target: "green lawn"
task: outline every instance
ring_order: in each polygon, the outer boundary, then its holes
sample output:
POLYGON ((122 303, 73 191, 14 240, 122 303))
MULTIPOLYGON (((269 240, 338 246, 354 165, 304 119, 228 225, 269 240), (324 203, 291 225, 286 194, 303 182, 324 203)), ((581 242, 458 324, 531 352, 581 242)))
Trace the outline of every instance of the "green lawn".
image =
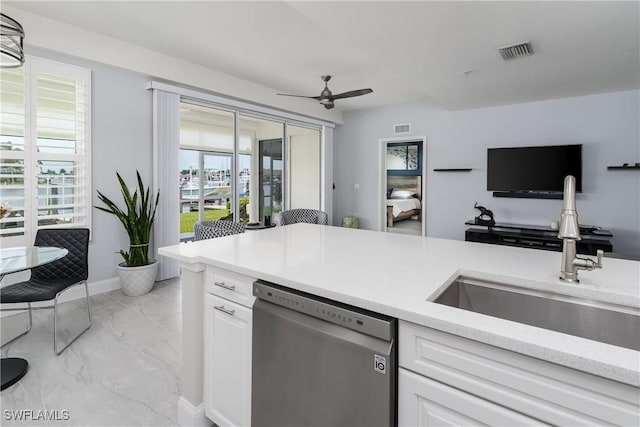
MULTIPOLYGON (((185 213, 180 213, 180 233, 186 233, 193 232, 193 227, 194 223, 198 220, 198 212, 189 212, 185 213)), ((210 209, 204 211, 205 220, 217 220, 230 214, 229 210, 225 209, 210 209)))

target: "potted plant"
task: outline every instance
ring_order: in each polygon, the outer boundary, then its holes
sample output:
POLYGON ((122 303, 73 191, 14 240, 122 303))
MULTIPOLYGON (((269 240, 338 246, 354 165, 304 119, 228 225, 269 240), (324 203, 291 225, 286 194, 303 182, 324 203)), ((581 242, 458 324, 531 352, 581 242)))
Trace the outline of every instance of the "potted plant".
POLYGON ((117 266, 123 292, 129 296, 135 296, 142 295, 150 291, 154 285, 157 273, 157 260, 149 260, 148 254, 150 242, 150 236, 159 199, 159 191, 155 197, 155 202, 150 194, 150 190, 145 188, 139 172, 136 171, 138 188, 132 194, 127 185, 120 175, 116 173, 121 189, 125 204, 125 209, 121 209, 104 194, 97 190, 98 197, 107 207, 95 207, 100 210, 115 215, 123 225, 129 237, 129 251, 121 250, 119 252, 125 260, 117 266))

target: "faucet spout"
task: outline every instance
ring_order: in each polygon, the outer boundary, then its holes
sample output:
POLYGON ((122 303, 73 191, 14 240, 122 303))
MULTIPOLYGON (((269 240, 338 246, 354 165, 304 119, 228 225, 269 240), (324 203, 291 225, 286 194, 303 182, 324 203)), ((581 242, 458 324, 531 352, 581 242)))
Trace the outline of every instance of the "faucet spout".
POLYGON ((561 219, 559 228, 558 237, 562 239, 567 239, 580 240, 581 238, 579 229, 578 216, 575 199, 576 187, 575 177, 569 175, 564 178, 563 206, 561 214, 561 219))
POLYGON ((576 208, 575 191, 576 186, 575 177, 569 175, 565 177, 564 183, 563 206, 561 214, 561 220, 559 228, 558 237, 563 240, 563 248, 561 265, 560 280, 570 283, 579 283, 578 276, 578 271, 582 269, 589 271, 598 268, 602 268, 602 261, 603 251, 597 250, 598 260, 594 261, 590 259, 577 257, 576 241, 581 239, 578 220, 578 216, 576 208))

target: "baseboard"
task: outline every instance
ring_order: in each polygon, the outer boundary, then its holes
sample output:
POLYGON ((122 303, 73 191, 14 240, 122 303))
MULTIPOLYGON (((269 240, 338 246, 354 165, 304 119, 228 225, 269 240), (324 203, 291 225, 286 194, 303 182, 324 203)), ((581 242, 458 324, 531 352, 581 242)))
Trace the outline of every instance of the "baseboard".
MULTIPOLYGON (((89 295, 96 295, 112 291, 121 287, 120 282, 118 277, 111 278, 88 283, 89 295)), ((62 303, 80 299, 85 297, 85 291, 84 286, 79 285, 71 288, 64 292, 60 297, 58 301, 62 303)), ((8 304, 2 307, 15 309, 22 308, 27 308, 27 304, 8 304)), ((3 311, 1 317, 5 317, 22 313, 19 311, 3 311)), ((33 303, 32 307, 49 306, 52 304, 51 300, 39 303, 33 303)))
POLYGON ((181 396, 178 401, 177 410, 177 421, 179 426, 184 427, 208 427, 214 424, 205 416, 204 403, 200 403, 199 405, 195 406, 188 401, 184 396, 181 396))

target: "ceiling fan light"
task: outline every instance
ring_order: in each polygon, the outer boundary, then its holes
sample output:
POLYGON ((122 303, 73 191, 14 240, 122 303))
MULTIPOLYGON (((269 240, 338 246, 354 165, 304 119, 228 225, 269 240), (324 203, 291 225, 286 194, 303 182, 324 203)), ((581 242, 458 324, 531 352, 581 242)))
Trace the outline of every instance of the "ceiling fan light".
POLYGON ((25 60, 23 46, 23 42, 25 35, 23 28, 17 21, 2 13, 0 13, 0 67, 5 68, 13 68, 22 66, 25 60))

